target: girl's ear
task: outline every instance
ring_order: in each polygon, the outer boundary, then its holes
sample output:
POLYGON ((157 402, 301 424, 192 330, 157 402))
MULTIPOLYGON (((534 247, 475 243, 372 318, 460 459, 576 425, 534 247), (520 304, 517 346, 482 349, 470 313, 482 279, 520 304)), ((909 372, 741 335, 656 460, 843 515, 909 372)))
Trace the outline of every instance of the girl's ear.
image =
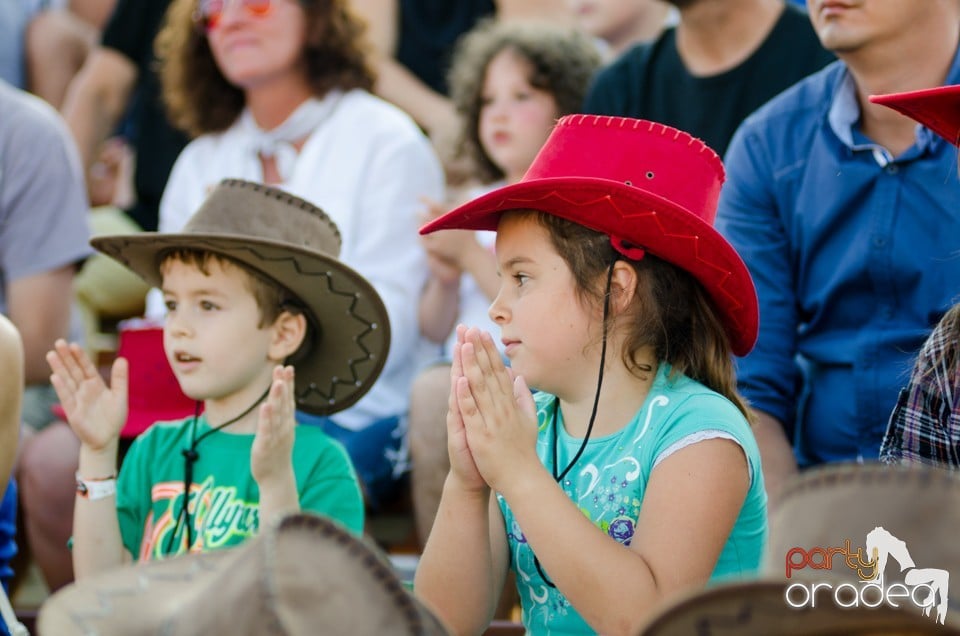
POLYGON ((281 363, 298 350, 306 335, 307 326, 306 317, 301 313, 292 313, 284 310, 276 319, 271 328, 273 334, 268 357, 279 364, 281 363))
POLYGON ((619 258, 613 265, 613 273, 611 279, 611 292, 610 296, 612 312, 616 314, 621 313, 629 307, 636 293, 638 278, 635 268, 629 263, 619 258))

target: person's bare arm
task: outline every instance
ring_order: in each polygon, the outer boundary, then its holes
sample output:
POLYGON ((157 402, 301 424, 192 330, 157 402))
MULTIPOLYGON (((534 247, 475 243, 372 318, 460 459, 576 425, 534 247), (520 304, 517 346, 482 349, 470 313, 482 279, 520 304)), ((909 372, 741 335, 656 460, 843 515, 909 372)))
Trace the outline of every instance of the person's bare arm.
POLYGON ((417 121, 434 141, 451 137, 457 128, 457 117, 453 106, 449 99, 428 86, 395 59, 398 34, 399 8, 397 0, 352 0, 354 11, 366 21, 368 28, 368 35, 374 48, 373 63, 377 75, 375 93, 401 108, 417 121))
POLYGON ((395 53, 398 33, 399 15, 399 0, 351 0, 353 11, 365 21, 367 28, 367 37, 377 53, 392 57, 395 53))
MULTIPOLYGON (((74 506, 72 559, 75 576, 77 581, 132 562, 132 555, 124 546, 120 530, 116 499, 115 495, 94 500, 77 495, 74 506)), ((85 480, 102 480, 115 479, 117 474, 117 446, 114 442, 101 449, 94 449, 84 444, 80 449, 78 475, 85 480)))
POLYGON ((760 450, 762 467, 767 494, 769 508, 774 508, 784 484, 798 472, 797 464, 792 447, 784 432, 783 426, 777 419, 762 411, 753 410, 755 416, 752 429, 760 450))
POLYGON ((0 386, 0 497, 6 489, 18 447, 22 395, 24 386, 23 347, 19 334, 13 324, 5 317, 0 314, 0 377, 4 378, 0 386))
POLYGON ((128 381, 129 373, 127 360, 119 356, 112 364, 109 387, 97 368, 79 345, 61 340, 56 342, 45 358, 51 369, 50 381, 64 409, 69 425, 81 442, 77 476, 89 484, 112 482, 115 490, 97 495, 82 496, 79 489, 75 504, 73 529, 74 543, 72 554, 76 580, 117 567, 131 560, 132 556, 123 545, 116 506, 117 454, 120 430, 127 418, 128 381))
POLYGON ((11 280, 8 284, 7 295, 8 317, 20 332, 23 345, 24 361, 24 378, 27 385, 46 384, 49 377, 49 370, 44 356, 58 338, 68 338, 70 322, 71 303, 73 298, 72 284, 76 266, 71 264, 52 270, 11 280))
POLYGON ((70 11, 100 31, 105 27, 108 20, 116 5, 116 0, 70 0, 68 4, 70 11))
MULTIPOLYGON (((473 233, 465 231, 456 232, 437 232, 420 237, 420 243, 427 255, 427 262, 430 274, 420 297, 418 312, 418 319, 421 334, 434 343, 442 344, 452 332, 459 314, 460 288, 462 269, 458 261, 459 254, 463 241, 454 240, 451 245, 450 237, 473 233)), ((419 220, 423 224, 440 217, 450 209, 447 205, 425 198, 423 198, 427 211, 419 220)))
POLYGON ((452 136, 457 127, 458 118, 452 102, 446 97, 430 88, 408 69, 391 57, 381 57, 377 63, 378 78, 375 87, 377 94, 398 106, 414 118, 426 131, 432 140, 446 139, 452 136))
POLYGON ((471 275, 481 291, 490 302, 496 297, 500 284, 494 253, 474 240, 472 231, 453 230, 434 233, 424 238, 431 274, 421 295, 419 307, 419 323, 422 334, 433 342, 442 343, 452 332, 459 314, 460 277, 462 271, 471 275), (457 245, 457 258, 439 248, 443 235, 451 235, 455 233, 460 234, 470 239, 457 238, 453 245, 457 245), (439 247, 436 252, 430 251, 433 246, 439 247), (437 242, 428 243, 431 239, 437 242))
POLYGON ((489 623, 494 614, 498 597, 503 587, 509 560, 507 540, 504 534, 504 521, 495 497, 479 472, 467 443, 466 431, 457 396, 457 383, 464 381, 461 351, 468 329, 459 327, 450 370, 450 388, 446 421, 448 454, 450 459, 450 470, 444 484, 439 507, 415 576, 415 589, 424 602, 434 609, 454 634, 481 633, 489 623))
POLYGON ((457 268, 442 262, 434 258, 430 258, 431 275, 425 285, 419 301, 418 310, 418 321, 420 333, 430 341, 441 345, 452 332, 459 314, 459 307, 460 273, 457 268), (449 268, 450 276, 441 276, 437 274, 437 270, 443 267, 449 268))
POLYGON ((506 369, 490 335, 471 328, 461 336, 460 361, 463 371, 454 388, 471 458, 485 483, 507 501, 526 540, 550 578, 595 632, 606 634, 637 634, 657 605, 709 580, 747 497, 751 483, 748 459, 739 443, 726 439, 709 439, 693 443, 669 455, 654 466, 646 485, 633 539, 626 548, 596 526, 565 493, 537 456, 536 445, 539 423, 534 402, 524 381, 506 369))
POLYGON ((570 3, 566 0, 495 0, 497 16, 498 20, 506 21, 517 20, 546 20, 562 26, 572 27, 576 25, 575 16, 570 7, 570 3))
POLYGON ((471 275, 481 291, 491 303, 499 292, 500 281, 495 254, 492 248, 485 247, 476 241, 467 244, 461 255, 460 265, 463 270, 471 275))
POLYGON ((126 56, 108 48, 98 47, 88 57, 84 65, 69 86, 63 108, 63 114, 76 142, 89 184, 89 172, 98 155, 100 146, 117 125, 126 109, 129 100, 138 78, 138 69, 126 56))

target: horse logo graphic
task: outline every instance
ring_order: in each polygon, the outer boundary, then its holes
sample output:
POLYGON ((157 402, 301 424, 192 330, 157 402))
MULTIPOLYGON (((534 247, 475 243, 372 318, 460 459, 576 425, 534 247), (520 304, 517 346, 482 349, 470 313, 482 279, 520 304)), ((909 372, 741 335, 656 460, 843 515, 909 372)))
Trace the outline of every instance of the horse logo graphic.
POLYGON ((919 600, 925 616, 930 616, 931 609, 935 604, 937 608, 936 620, 941 624, 945 623, 948 599, 949 572, 943 569, 931 568, 917 568, 907 548, 906 543, 893 535, 882 527, 878 526, 868 533, 866 537, 867 554, 873 555, 876 563, 877 582, 882 589, 885 569, 888 560, 892 557, 900 565, 900 572, 904 573, 904 583, 909 586, 922 586, 927 588, 927 594, 919 600))
POLYGON ((949 571, 935 568, 917 568, 904 542, 882 527, 878 526, 866 534, 865 547, 856 547, 848 537, 840 546, 803 548, 798 546, 788 550, 785 558, 786 578, 791 579, 795 571, 810 568, 814 570, 832 570, 845 567, 855 572, 859 580, 857 584, 850 582, 837 583, 833 581, 809 582, 809 578, 792 583, 786 588, 784 597, 787 604, 796 609, 807 607, 814 608, 818 601, 823 602, 822 595, 829 594, 836 605, 845 608, 860 607, 875 608, 882 604, 898 609, 907 599, 928 618, 933 608, 937 609, 934 620, 945 625, 948 602, 949 571), (902 576, 885 584, 886 564, 892 559, 897 562, 902 576))

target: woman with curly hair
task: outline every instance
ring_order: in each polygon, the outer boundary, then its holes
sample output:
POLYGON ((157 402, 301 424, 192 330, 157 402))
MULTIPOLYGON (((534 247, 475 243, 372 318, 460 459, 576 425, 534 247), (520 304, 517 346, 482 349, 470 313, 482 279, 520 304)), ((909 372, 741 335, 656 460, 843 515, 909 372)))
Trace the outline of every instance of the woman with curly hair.
MULTIPOLYGON (((481 23, 457 44, 449 76, 451 95, 461 119, 459 150, 474 167, 474 177, 481 185, 466 193, 469 200, 495 187, 520 181, 559 117, 579 110, 589 79, 601 60, 591 39, 574 30, 536 22, 489 22, 481 23)), ((446 454, 445 427, 446 400, 449 392, 449 369, 456 323, 493 325, 486 314, 499 284, 492 244, 495 233, 451 231, 421 237, 430 268, 430 276, 420 299, 420 329, 425 338, 438 344, 439 362, 423 371, 414 382, 409 422, 414 506, 421 541, 425 541, 434 520, 449 462, 446 454)), ((426 221, 446 211, 447 207, 435 203, 426 221)))
MULTIPOLYGON (((443 191, 442 169, 426 138, 406 113, 369 93, 374 80, 368 64, 362 23, 350 12, 348 0, 174 0, 156 43, 164 98, 171 121, 194 138, 179 157, 171 173, 160 207, 160 232, 179 231, 213 186, 226 177, 274 184, 321 207, 335 222, 342 233, 341 259, 372 282, 388 309, 392 343, 385 369, 371 391, 355 405, 331 419, 313 420, 347 447, 373 505, 389 494, 404 467, 398 465, 403 435, 398 426, 407 404, 418 339, 416 303, 426 278, 426 262, 416 234, 421 196, 439 198, 443 191)), ((159 302, 151 298, 149 315, 163 314, 159 302)))

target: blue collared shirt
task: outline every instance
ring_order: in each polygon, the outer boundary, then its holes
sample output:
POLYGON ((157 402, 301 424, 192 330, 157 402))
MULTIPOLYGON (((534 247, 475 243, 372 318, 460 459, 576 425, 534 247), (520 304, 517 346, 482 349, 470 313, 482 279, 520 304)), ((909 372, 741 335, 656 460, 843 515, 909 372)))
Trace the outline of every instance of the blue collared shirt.
MULTIPOLYGON (((760 334, 755 350, 737 363, 741 390, 755 407, 781 420, 792 435, 801 465, 849 459, 875 459, 900 387, 907 382, 913 359, 933 326, 960 295, 960 188, 956 148, 920 126, 913 146, 896 158, 858 131, 860 112, 852 80, 843 62, 837 62, 784 92, 747 119, 734 136, 725 160, 729 177, 721 194, 717 226, 738 250, 754 277, 760 302, 760 334)), ((960 83, 960 55, 955 58, 946 83, 960 83)))

